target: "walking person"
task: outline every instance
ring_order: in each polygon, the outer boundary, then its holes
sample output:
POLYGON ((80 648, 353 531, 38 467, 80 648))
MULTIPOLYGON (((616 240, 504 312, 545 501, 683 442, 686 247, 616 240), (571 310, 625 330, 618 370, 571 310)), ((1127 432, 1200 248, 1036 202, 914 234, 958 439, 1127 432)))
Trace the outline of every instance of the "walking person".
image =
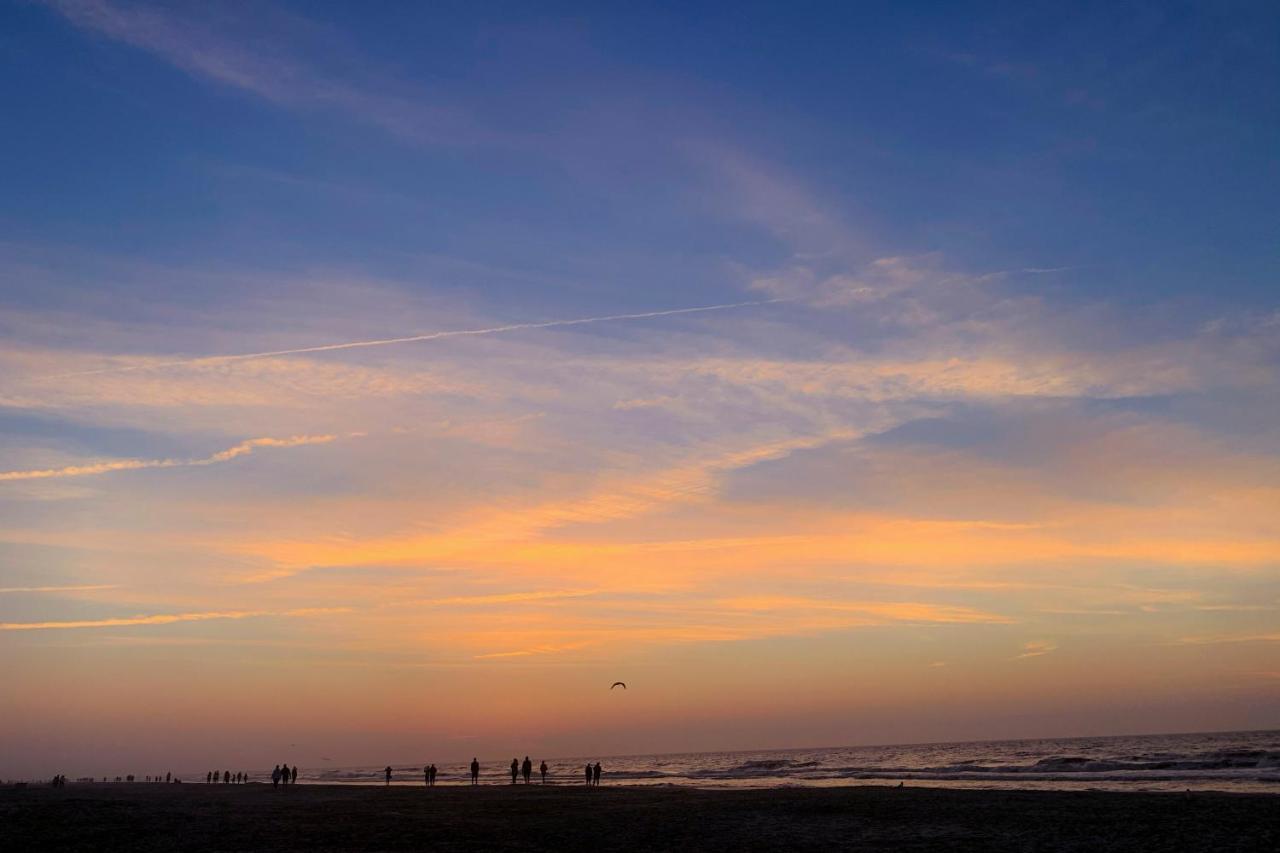
POLYGON ((597 787, 600 785, 602 769, 600 762, 597 761, 593 769, 593 785, 597 787))
POLYGON ((430 785, 430 766, 424 766, 423 770, 424 774, 424 786, 429 787, 430 785))
POLYGON ((591 763, 587 763, 584 768, 586 785, 591 786, 593 777, 593 768, 591 763))
POLYGON ((521 773, 526 785, 530 783, 532 771, 532 763, 529 757, 527 755, 521 764, 521 773))
POLYGON ((545 786, 548 769, 547 763, 543 760, 540 765, 541 781, 545 786))
POLYGON ((290 775, 290 785, 296 784, 297 780, 298 772, 298 768, 295 764, 292 769, 290 775))
POLYGON ((389 786, 392 776, 392 769, 389 765, 384 769, 385 778, 385 782, 386 786, 389 786))
POLYGON ((435 787, 436 777, 438 772, 436 767, 433 762, 429 768, 429 784, 431 787, 435 787))
POLYGON ((471 785, 478 785, 478 781, 480 770, 480 766, 478 760, 473 757, 473 760, 470 765, 470 771, 471 785))
POLYGON ((519 763, 517 759, 513 758, 510 766, 511 782, 512 786, 516 784, 519 771, 519 763))
POLYGON ((272 783, 274 788, 278 787, 281 777, 281 773, 279 765, 276 765, 273 769, 271 776, 272 783))

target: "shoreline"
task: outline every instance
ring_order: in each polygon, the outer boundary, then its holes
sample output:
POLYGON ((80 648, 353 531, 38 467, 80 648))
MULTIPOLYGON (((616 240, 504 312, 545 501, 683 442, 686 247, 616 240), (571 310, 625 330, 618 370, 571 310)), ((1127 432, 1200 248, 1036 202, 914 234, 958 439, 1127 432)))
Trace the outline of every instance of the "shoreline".
POLYGON ((170 850, 180 847, 249 850, 567 849, 696 850, 790 849, 939 850, 1258 850, 1280 847, 1280 799, 1274 794, 987 790, 872 785, 734 790, 664 786, 502 785, 421 787, 308 784, 274 790, 269 784, 219 785, 108 782, 0 789, 0 822, 13 849, 102 850, 170 850))

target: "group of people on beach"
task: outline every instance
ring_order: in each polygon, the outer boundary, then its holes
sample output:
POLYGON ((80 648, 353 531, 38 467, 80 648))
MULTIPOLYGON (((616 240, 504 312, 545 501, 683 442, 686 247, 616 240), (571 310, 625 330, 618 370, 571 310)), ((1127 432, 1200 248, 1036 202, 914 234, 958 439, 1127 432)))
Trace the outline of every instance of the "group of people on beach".
POLYGON ((281 784, 288 785, 297 784, 298 768, 295 764, 291 770, 289 766, 286 762, 285 764, 276 766, 273 770, 271 776, 273 787, 276 787, 281 784))
POLYGON ((220 782, 223 784, 242 784, 248 781, 248 776, 247 772, 238 772, 232 775, 230 771, 223 771, 221 774, 217 771, 209 771, 206 776, 206 784, 215 784, 220 782))
MULTIPOLYGON (((523 775, 525 784, 530 784, 533 767, 531 760, 527 755, 522 764, 513 757, 510 767, 512 785, 516 784, 518 775, 523 775)), ((548 767, 544 759, 539 766, 542 784, 545 784, 548 771, 548 767)))
MULTIPOLYGON (((511 784, 516 785, 519 779, 523 777, 525 784, 530 784, 534 768, 530 757, 526 756, 522 762, 513 757, 510 766, 511 784)), ((584 769, 585 781, 588 786, 599 786, 603 769, 600 762, 586 764, 584 769)), ((434 763, 423 767, 424 785, 434 788, 438 771, 434 763)), ((480 785, 479 780, 481 767, 477 758, 473 758, 469 768, 471 785, 480 785)), ((538 768, 542 784, 546 784, 549 768, 544 759, 538 768)), ((393 768, 388 765, 383 769, 385 783, 388 787, 393 777, 393 768)), ((292 771, 294 781, 296 782, 297 768, 292 771)), ((287 764, 285 784, 289 784, 287 764)), ((276 776, 273 772, 273 783, 276 776)))

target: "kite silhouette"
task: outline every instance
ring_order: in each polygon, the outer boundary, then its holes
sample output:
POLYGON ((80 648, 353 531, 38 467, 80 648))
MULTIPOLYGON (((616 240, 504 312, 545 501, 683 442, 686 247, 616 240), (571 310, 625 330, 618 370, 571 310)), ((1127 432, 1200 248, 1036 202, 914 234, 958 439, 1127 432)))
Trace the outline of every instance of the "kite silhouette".
POLYGON ((613 683, 610 688, 611 690, 619 686, 621 686, 624 690, 627 689, 627 685, 623 682, 619 681, 613 683))

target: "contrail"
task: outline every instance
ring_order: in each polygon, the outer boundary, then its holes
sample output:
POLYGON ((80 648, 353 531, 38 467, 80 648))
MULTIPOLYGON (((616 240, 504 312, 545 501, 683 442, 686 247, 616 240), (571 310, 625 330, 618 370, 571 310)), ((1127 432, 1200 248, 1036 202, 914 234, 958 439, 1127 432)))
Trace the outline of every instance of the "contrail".
MULTIPOLYGON (((202 467, 228 461, 254 452, 257 448, 266 447, 281 448, 328 443, 338 439, 336 435, 299 435, 281 439, 267 437, 249 439, 207 457, 191 459, 121 459, 53 469, 23 470, 0 472, 0 481, 31 480, 95 475, 125 470, 134 470, 152 468, 202 467)), ((364 434, 354 433, 350 437, 358 437, 364 434)))
POLYGON ((792 301, 784 298, 770 299, 638 313, 610 315, 530 323, 520 323, 476 329, 442 331, 401 337, 320 345, 271 351, 190 358, 172 361, 112 367, 50 375, 41 378, 50 379, 196 365, 214 364, 304 354, 428 341, 454 337, 488 335, 523 330, 552 328, 608 322, 645 319, 764 305, 792 301))

